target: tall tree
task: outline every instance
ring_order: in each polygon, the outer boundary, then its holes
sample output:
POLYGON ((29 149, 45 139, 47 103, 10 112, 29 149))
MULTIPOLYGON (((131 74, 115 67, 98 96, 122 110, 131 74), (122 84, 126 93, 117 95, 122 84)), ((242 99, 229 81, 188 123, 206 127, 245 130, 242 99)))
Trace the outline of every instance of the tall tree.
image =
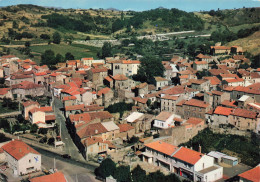
POLYGON ((116 178, 118 182, 129 182, 131 181, 130 170, 130 166, 120 166, 119 167, 118 166, 114 172, 113 178, 114 176, 115 180, 116 178))
POLYGON ((61 40, 61 35, 57 32, 56 31, 53 35, 53 43, 58 44, 60 44, 61 40))
POLYGON ((149 83, 153 83, 154 81, 154 77, 157 76, 162 76, 164 75, 164 71, 165 69, 163 65, 161 60, 153 56, 147 56, 143 58, 142 57, 141 62, 140 67, 139 67, 137 76, 140 81, 144 81, 149 83))
POLYGON ((102 48, 102 51, 101 58, 110 57, 112 56, 112 47, 111 43, 107 42, 105 42, 102 48))
POLYGON ((132 172, 132 178, 133 182, 145 182, 146 180, 146 171, 141 168, 140 165, 138 165, 132 170, 131 174, 132 172))
POLYGON ((56 62, 56 58, 54 52, 51 50, 46 50, 41 56, 41 63, 42 65, 46 65, 51 66, 49 65, 54 65, 58 62, 56 62))
POLYGON ((68 51, 65 55, 65 60, 74 60, 75 59, 73 55, 69 52, 68 51))
POLYGON ((102 176, 100 177, 105 178, 109 176, 114 174, 114 172, 116 169, 116 164, 109 158, 105 158, 107 159, 103 160, 99 167, 95 169, 95 174, 98 176, 102 176))

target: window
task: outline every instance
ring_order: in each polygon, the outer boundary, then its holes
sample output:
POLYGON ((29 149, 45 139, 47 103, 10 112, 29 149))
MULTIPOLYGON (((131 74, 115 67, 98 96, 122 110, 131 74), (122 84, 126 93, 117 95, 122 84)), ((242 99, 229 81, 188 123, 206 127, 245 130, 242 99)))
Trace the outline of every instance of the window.
POLYGON ((29 160, 29 163, 31 163, 31 160, 29 160))

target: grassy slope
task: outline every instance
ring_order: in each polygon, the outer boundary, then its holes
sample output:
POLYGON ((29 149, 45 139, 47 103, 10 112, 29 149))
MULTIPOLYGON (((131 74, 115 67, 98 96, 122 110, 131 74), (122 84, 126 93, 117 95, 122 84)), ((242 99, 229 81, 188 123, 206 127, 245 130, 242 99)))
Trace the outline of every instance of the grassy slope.
POLYGON ((75 59, 80 59, 84 57, 92 57, 97 58, 96 56, 97 52, 101 49, 98 48, 84 45, 74 44, 69 45, 65 44, 60 44, 58 45, 54 44, 50 44, 52 45, 35 46, 31 46, 32 53, 33 52, 40 53, 44 53, 46 50, 50 49, 54 51, 56 55, 58 53, 64 56, 68 52, 72 53, 74 55, 75 59))
POLYGON ((251 35, 248 37, 236 40, 228 43, 227 46, 230 46, 235 45, 243 47, 243 50, 249 52, 254 55, 256 55, 260 54, 260 48, 259 44, 260 40, 260 31, 256 32, 252 35, 251 35))

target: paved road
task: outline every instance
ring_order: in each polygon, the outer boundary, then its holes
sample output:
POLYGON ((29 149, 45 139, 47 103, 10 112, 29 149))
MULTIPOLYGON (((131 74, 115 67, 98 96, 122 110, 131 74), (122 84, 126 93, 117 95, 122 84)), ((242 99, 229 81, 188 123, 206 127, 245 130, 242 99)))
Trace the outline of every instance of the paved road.
POLYGON ((54 168, 54 160, 55 162, 55 167, 58 171, 62 171, 65 175, 69 182, 75 182, 73 181, 83 182, 87 181, 88 182, 96 182, 94 173, 93 172, 96 167, 97 166, 76 161, 72 159, 65 159, 60 156, 60 155, 44 150, 43 149, 32 146, 36 150, 41 153, 42 157, 42 167, 43 167, 48 170, 52 168, 54 168))
POLYGON ((60 109, 61 108, 63 108, 63 105, 61 101, 55 98, 53 103, 54 113, 55 111, 56 120, 59 125, 61 128, 61 138, 62 140, 65 144, 64 148, 65 152, 65 153, 69 154, 72 158, 78 160, 83 161, 85 160, 82 155, 78 152, 78 148, 75 145, 67 129, 65 121, 67 121, 66 120, 63 114, 60 109))

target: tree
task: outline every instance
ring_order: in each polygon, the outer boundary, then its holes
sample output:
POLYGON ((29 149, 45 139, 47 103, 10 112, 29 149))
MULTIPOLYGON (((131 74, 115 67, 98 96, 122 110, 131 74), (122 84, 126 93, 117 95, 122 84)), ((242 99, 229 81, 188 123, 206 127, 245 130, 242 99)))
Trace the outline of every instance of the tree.
POLYGON ((30 131, 32 132, 30 133, 36 133, 38 129, 38 125, 37 124, 33 124, 31 127, 30 131))
POLYGON ((50 39, 50 36, 47 34, 41 34, 40 37, 41 39, 48 40, 50 39))
POLYGON ((130 166, 120 166, 119 167, 118 166, 114 172, 114 173, 113 177, 116 179, 117 179, 118 182, 126 182, 130 181, 129 182, 131 181, 130 170, 130 166))
POLYGON ((29 48, 31 44, 29 43, 31 42, 27 41, 25 43, 25 47, 28 48, 29 48))
POLYGON ((114 172, 116 169, 116 164, 109 158, 105 158, 107 159, 103 160, 99 167, 95 169, 95 173, 96 175, 101 177, 105 179, 107 177, 114 174, 114 172))
POLYGON ((163 65, 162 64, 161 60, 153 56, 147 56, 141 59, 141 61, 140 68, 139 66, 137 77, 139 80, 139 81, 151 83, 154 83, 154 77, 157 76, 163 76, 164 74, 164 69, 165 69, 163 65))
POLYGON ((105 42, 102 48, 101 58, 110 57, 112 56, 112 47, 111 43, 107 42, 105 42))
POLYGON ((141 168, 139 164, 132 170, 131 174, 132 172, 132 178, 133 182, 145 182, 146 180, 146 171, 141 168))
POLYGON ((90 36, 87 36, 85 40, 86 41, 87 40, 91 40, 90 36))
POLYGON ((12 29, 13 28, 19 28, 19 24, 15 21, 13 21, 12 29))
POLYGON ((61 40, 61 35, 57 32, 56 31, 53 35, 53 43, 58 44, 60 44, 61 40))
POLYGON ((58 53, 56 56, 55 61, 56 59, 56 63, 64 62, 64 57, 60 54, 58 53))
POLYGON ((137 143, 139 141, 139 137, 133 136, 132 136, 129 141, 131 144, 137 143))
POLYGON ((41 56, 41 63, 42 65, 46 65, 50 66, 51 65, 55 65, 56 63, 56 58, 54 52, 51 50, 46 50, 41 56))
POLYGON ((68 51, 65 55, 65 60, 74 60, 75 59, 73 55, 69 52, 68 51))

